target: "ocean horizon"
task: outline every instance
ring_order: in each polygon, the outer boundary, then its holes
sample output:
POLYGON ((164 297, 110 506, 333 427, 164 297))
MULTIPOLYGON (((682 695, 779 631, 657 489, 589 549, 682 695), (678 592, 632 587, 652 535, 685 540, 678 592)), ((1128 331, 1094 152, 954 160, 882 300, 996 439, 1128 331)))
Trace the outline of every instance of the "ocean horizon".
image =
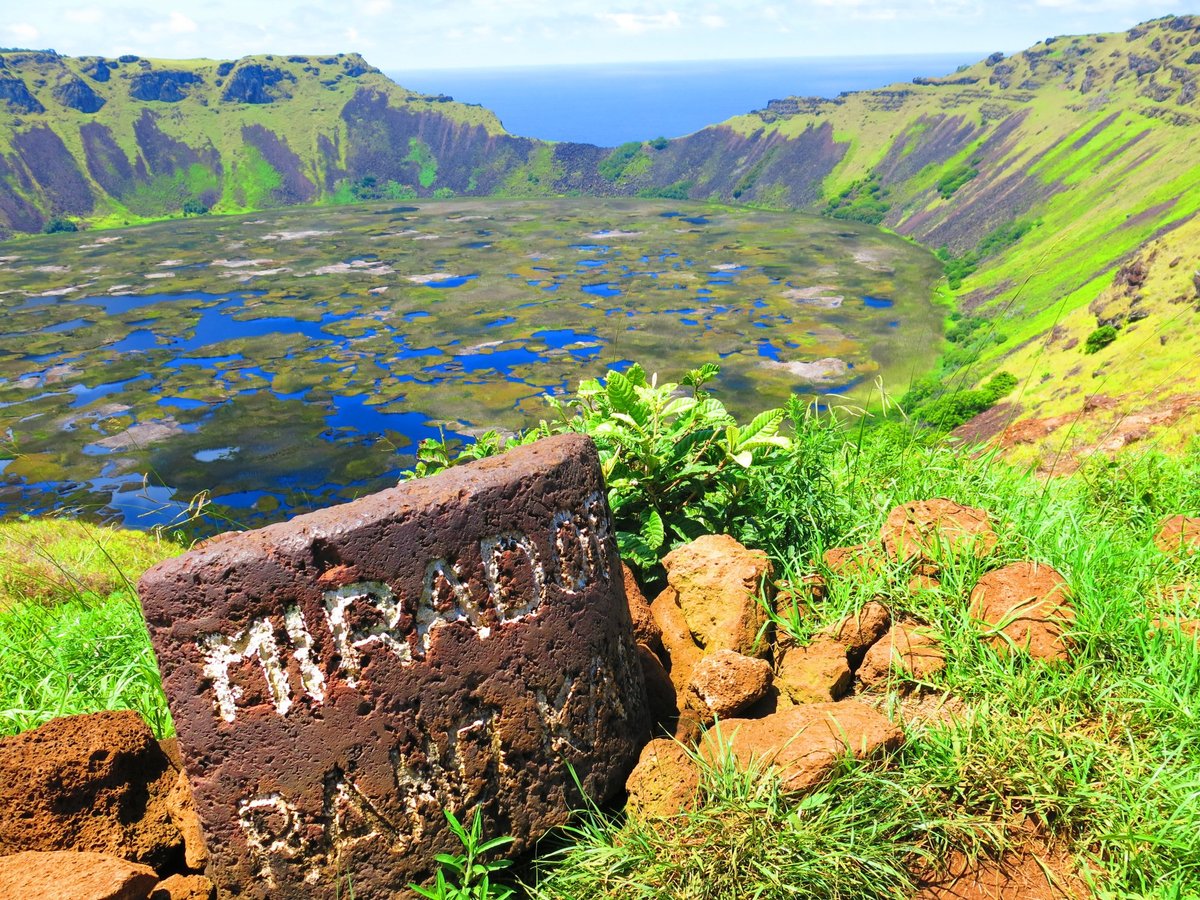
POLYGON ((985 57, 986 51, 954 54, 901 55, 791 59, 619 63, 598 65, 418 70, 390 70, 385 73, 404 87, 427 94, 446 94, 462 102, 480 104, 494 111, 512 134, 552 141, 572 141, 611 147, 628 141, 682 136, 734 116, 765 107, 770 100, 791 96, 836 97, 839 93, 877 88, 922 77, 943 76, 985 57))

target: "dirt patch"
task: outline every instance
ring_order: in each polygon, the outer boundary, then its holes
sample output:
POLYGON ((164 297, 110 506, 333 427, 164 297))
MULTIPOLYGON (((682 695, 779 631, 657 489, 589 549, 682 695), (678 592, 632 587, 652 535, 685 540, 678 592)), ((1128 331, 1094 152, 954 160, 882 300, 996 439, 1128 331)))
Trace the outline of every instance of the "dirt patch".
POLYGON ((1045 900, 1085 900, 1093 895, 1075 873, 1076 867, 1070 855, 1063 850, 1049 846, 1045 839, 1036 836, 1021 846, 1006 853, 999 859, 987 859, 971 862, 960 856, 949 860, 946 874, 924 880, 922 889, 913 900, 1045 900))

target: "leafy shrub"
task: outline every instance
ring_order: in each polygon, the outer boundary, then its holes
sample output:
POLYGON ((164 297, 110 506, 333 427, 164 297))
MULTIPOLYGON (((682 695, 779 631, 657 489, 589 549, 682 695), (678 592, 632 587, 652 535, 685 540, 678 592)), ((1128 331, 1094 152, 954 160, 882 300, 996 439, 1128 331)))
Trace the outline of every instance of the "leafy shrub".
POLYGON ((975 250, 968 251, 961 256, 956 256, 944 245, 934 253, 944 264, 948 284, 951 290, 957 290, 965 279, 973 274, 982 260, 1000 253, 1014 245, 1031 230, 1037 226, 1038 222, 1025 220, 1009 223, 989 233, 975 250))
POLYGON ((649 146, 656 151, 660 151, 664 149, 668 146, 669 142, 667 138, 660 136, 649 142, 649 146))
POLYGON ((43 233, 47 234, 62 233, 73 233, 78 231, 78 225, 73 221, 63 217, 52 217, 46 224, 43 229, 43 233))
POLYGON ((889 192, 877 180, 877 176, 873 173, 864 179, 855 181, 827 204, 825 214, 834 218, 864 222, 868 224, 877 225, 881 223, 892 205, 886 200, 889 192))
POLYGON ((638 190, 636 196, 645 199, 661 199, 686 200, 690 198, 690 193, 694 185, 694 180, 681 180, 663 187, 651 187, 638 190))
POLYGON ((912 416, 922 423, 946 430, 955 428, 995 405, 1002 398, 1011 392, 1018 384, 1017 378, 1010 373, 1002 371, 996 374, 979 389, 953 392, 917 405, 912 411, 912 416))
POLYGON ((797 400, 785 409, 766 410, 743 426, 703 387, 719 373, 719 366, 709 364, 685 374, 681 384, 659 383, 637 364, 624 373, 609 370, 603 382, 592 378, 581 383, 575 398, 546 400, 559 417, 509 441, 490 431, 455 457, 446 441, 426 440, 420 445, 415 476, 427 475, 462 461, 484 457, 549 434, 584 432, 595 440, 608 487, 618 546, 624 559, 641 570, 652 569, 669 549, 707 533, 728 533, 755 546, 803 548, 831 528, 836 518, 824 507, 829 490, 826 462, 834 452, 836 424, 817 416, 797 400), (779 433, 790 417, 794 438, 779 433))
POLYGON ((616 148, 599 163, 598 170, 599 174, 608 181, 617 182, 623 175, 633 174, 642 167, 637 164, 643 159, 648 164, 649 158, 645 155, 641 142, 632 141, 623 144, 616 148))
POLYGON ((1083 352, 1090 355, 1095 353, 1107 346, 1116 340, 1117 336, 1117 331, 1115 327, 1111 325, 1105 325, 1096 329, 1087 337, 1083 348, 1083 352))
POLYGON ((190 198, 184 201, 182 208, 182 212, 184 216, 201 216, 206 215, 210 212, 209 207, 205 205, 200 201, 194 198, 190 198))
POLYGON ((950 199, 959 189, 979 175, 979 170, 970 164, 963 164, 943 175, 938 181, 936 187, 942 199, 950 199))

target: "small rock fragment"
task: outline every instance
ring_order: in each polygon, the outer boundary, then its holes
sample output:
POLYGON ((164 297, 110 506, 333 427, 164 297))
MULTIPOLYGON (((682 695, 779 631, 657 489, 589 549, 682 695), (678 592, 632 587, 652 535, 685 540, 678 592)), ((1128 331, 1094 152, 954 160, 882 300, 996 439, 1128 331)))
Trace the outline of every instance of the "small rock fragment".
POLYGON ((216 894, 215 887, 211 880, 201 875, 174 875, 159 883, 154 889, 149 900, 214 900, 216 894))
POLYGON ((866 688, 886 686, 891 679, 894 671, 899 670, 905 677, 917 681, 923 681, 945 668, 945 656, 939 641, 924 628, 912 625, 897 623, 868 650, 856 674, 859 681, 866 688))
POLYGON ((645 644, 658 654, 663 648, 661 630, 654 618, 650 605, 628 566, 622 562, 622 568, 625 593, 633 626, 634 642, 645 644))
POLYGON ((770 686, 772 678, 770 666, 766 661, 749 657, 727 650, 718 650, 699 661, 693 670, 687 693, 687 705, 708 721, 729 718, 745 710, 763 697, 770 686))
POLYGON ((869 601, 856 614, 849 616, 828 632, 831 638, 845 646, 847 655, 852 664, 857 665, 869 647, 881 638, 887 631, 891 622, 890 610, 883 604, 877 601, 869 601))
POLYGON ((668 585, 651 604, 651 611, 659 628, 664 649, 666 667, 677 693, 684 693, 691 676, 692 669, 703 653, 696 644, 678 603, 675 590, 668 585))
POLYGON ((835 701, 844 696, 850 689, 852 678, 845 645, 829 637, 821 637, 806 646, 789 648, 780 662, 776 682, 783 694, 796 704, 835 701))

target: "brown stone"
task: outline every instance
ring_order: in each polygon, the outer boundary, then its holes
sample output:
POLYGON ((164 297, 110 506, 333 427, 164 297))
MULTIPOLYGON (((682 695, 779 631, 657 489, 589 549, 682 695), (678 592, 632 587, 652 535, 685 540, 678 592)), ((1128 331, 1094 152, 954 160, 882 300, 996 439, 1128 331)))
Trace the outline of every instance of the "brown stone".
POLYGON ((146 900, 159 878, 151 868, 106 854, 91 852, 59 851, 28 851, 0 857, 0 896, 6 900, 146 900))
POLYGON ((758 550, 749 550, 728 535, 707 535, 674 550, 663 559, 669 585, 675 590, 679 607, 695 641, 706 653, 723 648, 748 655, 763 655, 767 649, 765 641, 759 641, 759 633, 766 619, 765 612, 758 599, 761 591, 772 587, 770 580, 771 566, 766 554, 758 550))
POLYGON ((391 896, 432 869, 434 854, 461 849, 445 822, 444 808, 470 819, 479 809, 487 833, 513 835, 516 855, 582 803, 574 780, 598 803, 621 790, 648 729, 646 700, 596 448, 586 436, 565 434, 263 530, 225 537, 150 570, 138 584, 211 857, 208 873, 222 893, 275 900, 332 898, 347 876, 360 897, 391 896))
POLYGON ((688 686, 687 705, 707 722, 737 715, 761 699, 770 687, 772 676, 770 665, 764 660, 749 657, 727 650, 718 650, 698 661, 688 686))
POLYGON ((1065 579, 1050 566, 1027 562, 1017 562, 989 573, 979 580, 970 596, 970 609, 972 616, 996 632, 991 639, 992 644, 1000 653, 1012 648, 1027 651, 1032 657, 1050 660, 1067 658, 1071 641, 1066 632, 1074 623, 1075 617, 1069 601, 1069 591, 1065 579))
POLYGON ((828 637, 819 637, 809 645, 793 647, 787 650, 780 663, 776 681, 782 693, 795 703, 828 702, 838 700, 849 691, 852 681, 852 675, 848 661, 846 647, 841 643, 828 637))
POLYGON ((657 653, 661 653, 663 649, 662 634, 647 600, 628 566, 622 562, 623 584, 633 628, 634 639, 637 643, 644 644, 657 653))
POLYGON ((925 628, 908 623, 897 623, 877 642, 868 650, 856 673, 859 682, 864 688, 886 687, 893 678, 893 672, 898 671, 907 679, 915 681, 924 681, 945 668, 945 656, 940 642, 925 628))
POLYGON ((822 557, 823 566, 833 575, 845 577, 875 577, 884 570, 886 564, 881 550, 878 546, 862 544, 852 546, 831 548, 825 551, 822 557))
POLYGON ((936 574, 935 568, 929 565, 940 563, 946 554, 958 554, 969 552, 982 559, 993 551, 998 541, 986 511, 940 498, 913 502, 898 506, 891 511, 881 531, 881 539, 889 558, 916 564, 924 575, 936 574))
POLYGON ((868 648, 881 638, 887 631, 891 623, 891 615, 888 607, 877 601, 869 601, 856 613, 843 619, 839 624, 828 631, 830 637, 844 646, 848 657, 852 663, 856 664, 862 659, 868 648))
POLYGON ((214 900, 216 894, 215 887, 211 880, 201 875, 174 875, 159 883, 154 889, 149 900, 214 900))
POLYGON ((660 629, 667 670, 677 693, 685 694, 692 670, 702 655, 702 651, 696 644, 679 607, 674 589, 668 586, 655 599, 651 605, 652 613, 660 629))
POLYGON ((646 685, 648 704, 652 726, 664 726, 673 725, 679 714, 679 707, 676 690, 658 655, 643 643, 637 645, 639 659, 646 685))
POLYGON ((694 806, 699 783, 699 767, 686 749, 673 739, 656 739, 648 743, 642 751, 638 762, 627 781, 628 798, 625 810, 628 815, 636 819, 665 818, 674 816, 694 806))
POLYGON ((881 713, 858 701, 847 700, 836 703, 812 703, 788 708, 762 719, 730 719, 706 733, 700 752, 706 760, 717 761, 727 747, 741 766, 746 767, 756 764, 771 766, 777 770, 784 790, 794 793, 808 792, 820 785, 831 775, 839 760, 848 753, 859 759, 869 759, 898 747, 904 738, 902 732, 881 713))
POLYGON ((0 740, 0 855, 31 851, 86 851, 104 853, 159 868, 169 868, 182 860, 182 835, 171 819, 169 797, 179 774, 142 719, 132 711, 80 715, 54 720, 34 730, 0 740))
POLYGON ((1154 539, 1156 545, 1163 553, 1178 557, 1194 553, 1200 548, 1200 517, 1189 517, 1177 515, 1163 521, 1154 539))

